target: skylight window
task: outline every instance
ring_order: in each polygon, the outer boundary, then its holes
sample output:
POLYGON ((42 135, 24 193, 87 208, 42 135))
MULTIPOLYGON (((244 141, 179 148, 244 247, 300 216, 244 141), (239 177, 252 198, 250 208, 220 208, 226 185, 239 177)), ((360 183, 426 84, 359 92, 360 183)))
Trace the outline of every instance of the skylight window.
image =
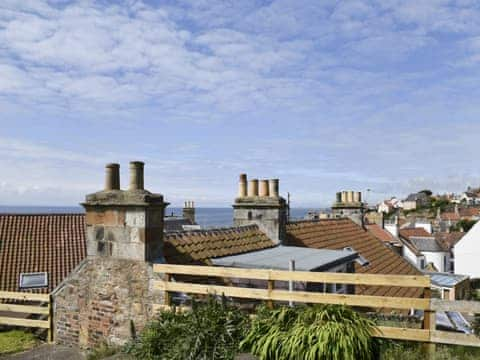
POLYGON ((21 273, 20 276, 20 288, 26 289, 27 288, 39 288, 48 286, 48 277, 47 272, 38 272, 34 273, 21 273))

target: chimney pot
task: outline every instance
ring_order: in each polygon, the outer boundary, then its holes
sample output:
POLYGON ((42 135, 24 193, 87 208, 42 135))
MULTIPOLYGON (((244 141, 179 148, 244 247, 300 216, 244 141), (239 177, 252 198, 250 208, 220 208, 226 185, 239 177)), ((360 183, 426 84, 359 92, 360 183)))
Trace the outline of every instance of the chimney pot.
POLYGON ((140 161, 133 161, 131 162, 130 163, 130 183, 129 190, 144 190, 144 163, 140 161))
POLYGON ((268 197, 269 195, 269 181, 267 180, 260 180, 259 187, 259 196, 262 197, 268 197))
POLYGON ((249 181, 248 194, 249 197, 257 197, 258 195, 258 179, 253 179, 249 181))
POLYGON ((105 182, 105 191, 118 190, 120 190, 120 178, 119 171, 120 165, 116 163, 110 163, 106 165, 105 169, 106 173, 105 182))
POLYGON ((279 179, 270 179, 269 181, 268 179, 269 187, 269 196, 272 197, 278 198, 279 196, 279 179))
POLYGON ((247 196, 247 175, 245 174, 240 174, 239 183, 238 197, 242 198, 247 196))

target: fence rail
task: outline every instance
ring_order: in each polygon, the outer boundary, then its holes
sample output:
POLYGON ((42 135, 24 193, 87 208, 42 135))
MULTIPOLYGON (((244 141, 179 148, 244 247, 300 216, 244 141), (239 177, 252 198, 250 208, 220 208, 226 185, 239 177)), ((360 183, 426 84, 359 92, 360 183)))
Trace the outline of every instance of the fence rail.
POLYGON ((53 343, 53 325, 52 302, 51 296, 48 294, 39 294, 19 292, 12 292, 0 291, 0 311, 7 313, 0 317, 0 325, 2 325, 41 328, 48 329, 48 341, 53 343), (41 319, 34 319, 19 317, 14 317, 18 314, 31 315, 31 314, 40 315, 47 318, 45 320, 41 319), (22 301, 28 304, 7 303, 12 300, 22 301))
POLYGON ((435 350, 435 344, 448 344, 480 347, 480 339, 472 335, 435 330, 435 311, 455 311, 480 313, 480 303, 464 301, 446 301, 431 298, 431 284, 429 276, 378 275, 374 274, 354 274, 273 270, 228 268, 221 267, 157 264, 153 266, 155 272, 164 274, 164 280, 156 280, 154 287, 165 292, 165 304, 156 307, 158 309, 171 307, 171 292, 181 292, 191 294, 214 294, 240 298, 266 301, 271 307, 274 301, 290 301, 306 303, 342 304, 359 307, 398 309, 415 309, 424 311, 424 319, 422 329, 403 328, 399 327, 378 326, 373 335, 380 338, 421 342, 425 343, 428 351, 431 355, 435 350), (415 298, 341 294, 300 291, 275 290, 275 281, 291 281, 313 283, 328 283, 375 286, 414 287, 423 289, 423 298, 415 298), (267 280, 267 289, 207 284, 201 284, 174 279, 175 275, 229 278, 259 280, 267 280))

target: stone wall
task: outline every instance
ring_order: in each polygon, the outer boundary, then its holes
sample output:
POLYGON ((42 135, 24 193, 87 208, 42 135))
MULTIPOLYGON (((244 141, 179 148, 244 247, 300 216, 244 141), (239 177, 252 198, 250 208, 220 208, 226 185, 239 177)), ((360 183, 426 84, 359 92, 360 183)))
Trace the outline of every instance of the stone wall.
POLYGON ((132 322, 136 331, 140 331, 154 314, 152 308, 152 304, 163 304, 163 292, 159 290, 153 290, 153 280, 160 278, 160 274, 153 274, 151 263, 140 261, 110 258, 88 258, 77 270, 73 272, 61 286, 53 294, 54 301, 55 327, 55 341, 60 344, 79 346, 83 348, 92 348, 101 343, 107 343, 113 345, 122 345, 131 338, 132 322))

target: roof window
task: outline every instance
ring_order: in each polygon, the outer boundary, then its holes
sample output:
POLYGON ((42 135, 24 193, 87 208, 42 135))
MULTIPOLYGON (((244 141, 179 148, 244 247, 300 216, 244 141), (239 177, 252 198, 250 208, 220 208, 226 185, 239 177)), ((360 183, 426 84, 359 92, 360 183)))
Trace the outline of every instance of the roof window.
POLYGON ((48 286, 48 276, 47 272, 37 272, 33 273, 21 273, 20 276, 20 288, 24 289, 31 288, 39 288, 48 286))

